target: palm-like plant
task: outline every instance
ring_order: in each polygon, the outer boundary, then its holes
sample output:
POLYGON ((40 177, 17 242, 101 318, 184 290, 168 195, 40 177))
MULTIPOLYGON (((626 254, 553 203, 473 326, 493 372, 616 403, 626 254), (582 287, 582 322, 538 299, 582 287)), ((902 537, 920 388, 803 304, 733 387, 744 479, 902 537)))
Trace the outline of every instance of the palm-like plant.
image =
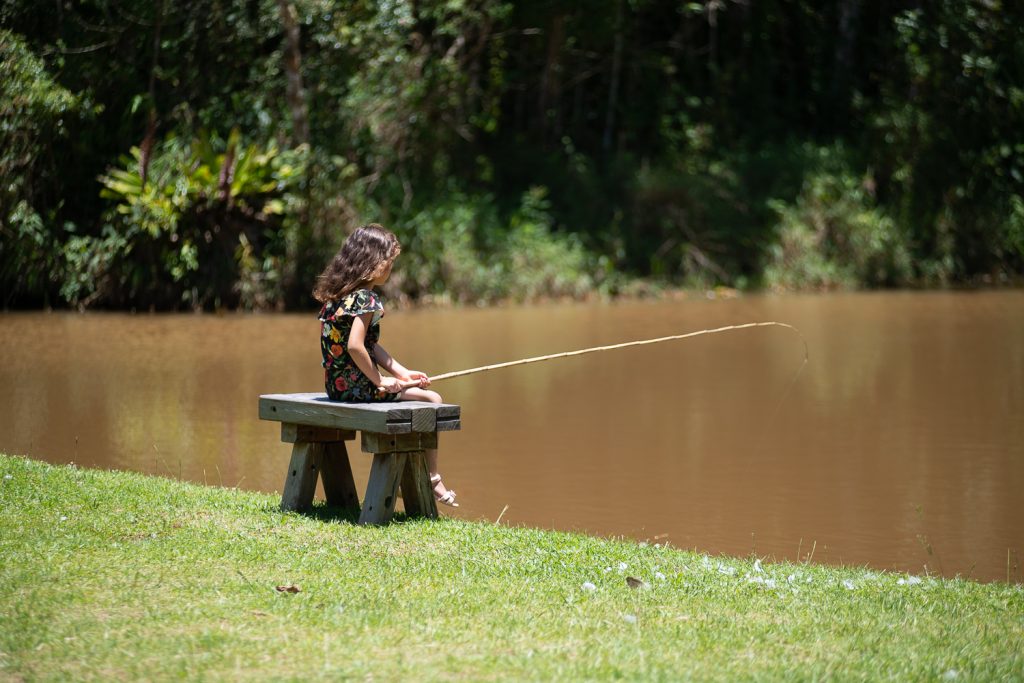
POLYGON ((147 158, 137 146, 120 159, 120 165, 100 177, 102 196, 116 202, 108 214, 104 239, 123 247, 119 264, 110 273, 116 282, 108 284, 106 295, 130 301, 143 294, 171 307, 183 301, 195 307, 238 303, 242 273, 259 267, 265 246, 279 242, 283 214, 295 203, 290 193, 304 174, 306 148, 281 150, 275 145, 245 144, 236 128, 224 139, 205 131, 187 144, 172 136, 156 146, 147 158), (113 288, 128 289, 115 295, 113 288))

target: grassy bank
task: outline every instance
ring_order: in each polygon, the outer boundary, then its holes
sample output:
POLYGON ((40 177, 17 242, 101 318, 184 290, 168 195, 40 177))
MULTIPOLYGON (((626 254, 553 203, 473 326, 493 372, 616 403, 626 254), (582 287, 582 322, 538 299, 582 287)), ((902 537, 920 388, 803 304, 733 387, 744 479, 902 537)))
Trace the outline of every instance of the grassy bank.
POLYGON ((923 578, 858 569, 710 557, 658 546, 452 520, 396 523, 384 528, 363 528, 323 515, 301 516, 277 511, 278 496, 198 486, 140 475, 58 467, 0 455, 0 680, 67 679, 390 679, 400 675, 429 679, 553 679, 736 680, 763 679, 1020 680, 1024 675, 1024 590, 1021 586, 923 578), (640 579, 644 585, 631 588, 626 577, 640 579))

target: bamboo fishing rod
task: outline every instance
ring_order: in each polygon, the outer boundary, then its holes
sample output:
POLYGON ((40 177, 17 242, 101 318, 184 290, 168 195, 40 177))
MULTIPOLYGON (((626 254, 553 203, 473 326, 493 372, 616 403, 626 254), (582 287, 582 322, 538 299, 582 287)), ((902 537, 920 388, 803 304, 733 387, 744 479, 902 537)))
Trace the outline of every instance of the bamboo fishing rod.
MULTIPOLYGON (((803 344, 804 352, 803 365, 808 362, 809 354, 806 340, 800 331, 795 327, 786 323, 771 321, 764 321, 733 325, 682 334, 596 347, 523 359, 439 374, 428 379, 431 383, 442 380, 503 368, 598 352, 683 339, 735 330, 758 327, 775 326, 786 328, 796 332, 803 344)), ((402 389, 420 386, 418 381, 400 382, 402 389)))

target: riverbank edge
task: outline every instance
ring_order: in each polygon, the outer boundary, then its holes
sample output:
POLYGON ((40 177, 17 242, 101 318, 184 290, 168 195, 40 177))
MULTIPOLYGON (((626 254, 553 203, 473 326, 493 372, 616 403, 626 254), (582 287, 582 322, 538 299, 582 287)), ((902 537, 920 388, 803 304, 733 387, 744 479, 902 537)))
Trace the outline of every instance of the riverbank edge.
POLYGON ((402 521, 383 527, 359 527, 319 506, 309 516, 279 512, 277 495, 195 485, 153 476, 52 465, 0 453, 0 583, 0 679, 202 679, 206 680, 380 678, 409 674, 427 680, 511 678, 522 680, 582 679, 707 680, 795 679, 948 680, 1019 680, 1024 678, 1024 588, 1020 585, 913 576, 855 568, 707 556, 661 545, 459 520, 402 521))
MULTIPOLYGON (((582 296, 539 296, 524 300, 509 298, 476 302, 456 300, 449 295, 426 295, 414 300, 401 294, 389 293, 386 300, 389 308, 400 311, 479 309, 503 309, 531 306, 600 304, 611 305, 691 301, 725 301, 754 297, 795 297, 909 292, 918 293, 951 293, 1024 292, 1024 276, 1004 282, 961 282, 938 286, 925 285, 884 288, 880 287, 785 289, 769 287, 742 289, 721 285, 707 288, 674 286, 640 279, 624 291, 615 294, 590 292, 582 296)), ((284 306, 217 308, 152 308, 58 305, 0 308, 0 314, 45 313, 88 313, 141 315, 150 314, 243 315, 306 314, 320 306, 311 299, 308 308, 293 308, 284 306)))
MULTIPOLYGON (((609 305, 708 300, 728 300, 760 295, 787 296, 827 293, 850 293, 876 290, 853 290, 810 292, 759 290, 743 290, 722 286, 706 289, 673 288, 658 286, 645 286, 632 289, 629 293, 609 294, 594 292, 581 296, 539 296, 524 300, 508 298, 475 302, 471 301, 458 301, 447 295, 426 295, 414 300, 399 293, 384 293, 388 310, 411 311, 502 309, 532 306, 604 304, 609 305)), ((228 307, 210 309, 198 308, 149 308, 58 305, 27 307, 0 308, 0 314, 59 313, 153 315, 189 314, 214 316, 237 315, 306 314, 321 306, 311 298, 307 308, 292 308, 283 306, 269 306, 260 308, 228 307)), ((1011 288, 991 287, 994 291, 1011 288)), ((947 291, 937 289, 928 291, 947 291)))

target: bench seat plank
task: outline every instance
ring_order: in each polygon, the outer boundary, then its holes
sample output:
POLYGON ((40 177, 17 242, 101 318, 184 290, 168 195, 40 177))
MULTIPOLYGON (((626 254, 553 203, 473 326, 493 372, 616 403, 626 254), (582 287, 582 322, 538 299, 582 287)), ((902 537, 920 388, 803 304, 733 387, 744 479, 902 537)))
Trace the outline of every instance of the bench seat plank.
POLYGON ((415 432, 451 431, 460 429, 460 406, 456 405, 413 401, 381 403, 346 403, 330 401, 324 393, 300 393, 296 394, 270 394, 259 396, 259 415, 261 419, 321 427, 350 430, 362 430, 386 434, 397 434, 415 432))

